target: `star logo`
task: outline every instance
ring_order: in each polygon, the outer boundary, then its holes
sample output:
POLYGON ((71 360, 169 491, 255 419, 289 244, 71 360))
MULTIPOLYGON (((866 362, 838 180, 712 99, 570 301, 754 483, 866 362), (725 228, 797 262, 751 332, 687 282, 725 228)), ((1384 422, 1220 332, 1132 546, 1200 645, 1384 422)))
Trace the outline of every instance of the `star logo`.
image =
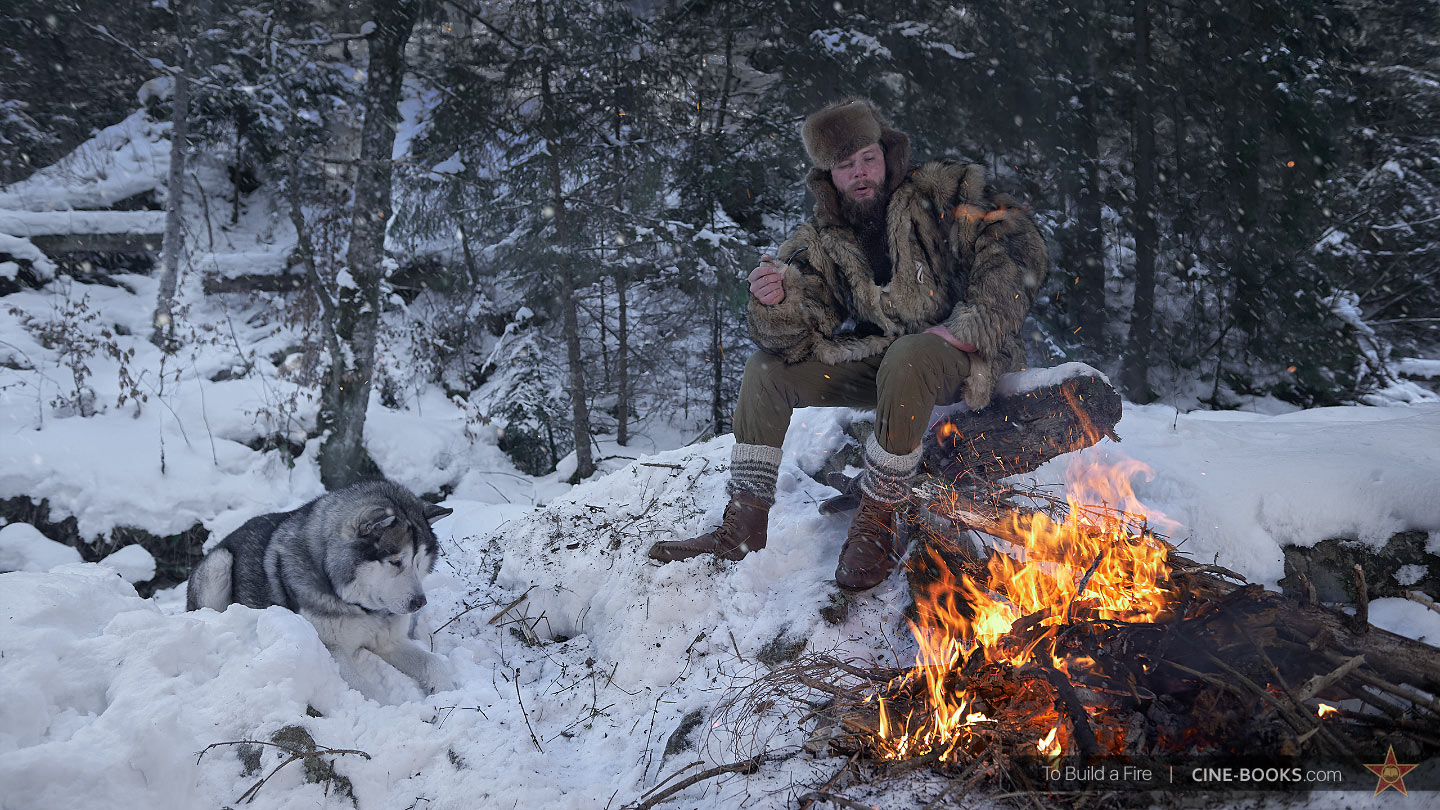
POLYGON ((1416 768, 1418 764, 1398 764, 1395 755, 1392 744, 1388 749, 1385 761, 1379 764, 1367 764, 1363 766, 1378 776, 1378 783, 1374 795, 1378 795, 1388 789, 1394 788, 1403 795, 1408 796, 1403 779, 1405 775, 1416 768))

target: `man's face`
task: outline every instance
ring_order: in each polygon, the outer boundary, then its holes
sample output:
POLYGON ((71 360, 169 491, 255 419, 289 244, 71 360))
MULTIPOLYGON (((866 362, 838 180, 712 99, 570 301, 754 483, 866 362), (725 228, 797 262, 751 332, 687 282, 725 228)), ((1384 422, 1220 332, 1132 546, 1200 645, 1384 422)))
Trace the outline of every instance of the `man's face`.
POLYGON ((884 210, 887 204, 885 155, 881 146, 877 143, 862 148, 838 163, 831 170, 832 182, 840 193, 840 204, 842 215, 853 224, 866 226, 883 221, 884 210))
POLYGON ((860 202, 878 197, 884 187, 886 171, 884 151, 878 143, 873 143, 857 151, 835 165, 831 171, 832 181, 840 192, 854 202, 860 202))

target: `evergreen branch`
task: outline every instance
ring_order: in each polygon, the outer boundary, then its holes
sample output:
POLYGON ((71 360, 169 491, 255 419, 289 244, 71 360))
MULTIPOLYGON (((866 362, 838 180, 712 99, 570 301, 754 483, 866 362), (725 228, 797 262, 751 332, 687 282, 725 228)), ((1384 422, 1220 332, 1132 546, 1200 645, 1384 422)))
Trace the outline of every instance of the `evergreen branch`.
POLYGON ((514 39, 509 34, 483 18, 477 13, 456 0, 444 0, 445 3, 488 30, 497 37, 518 51, 526 51, 525 47, 514 39))

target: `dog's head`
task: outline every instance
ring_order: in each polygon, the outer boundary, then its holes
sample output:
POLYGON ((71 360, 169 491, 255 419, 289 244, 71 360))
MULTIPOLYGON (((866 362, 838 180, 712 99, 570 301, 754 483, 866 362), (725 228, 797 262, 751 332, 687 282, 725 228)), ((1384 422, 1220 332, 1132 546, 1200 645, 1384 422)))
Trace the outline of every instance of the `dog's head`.
POLYGON ((433 569, 439 546, 431 527, 435 522, 451 514, 453 510, 422 502, 405 492, 409 499, 394 497, 371 500, 356 511, 346 533, 353 535, 345 552, 347 565, 353 566, 347 577, 332 577, 337 593, 344 601, 373 612, 408 614, 416 612, 427 603, 421 580, 433 569))

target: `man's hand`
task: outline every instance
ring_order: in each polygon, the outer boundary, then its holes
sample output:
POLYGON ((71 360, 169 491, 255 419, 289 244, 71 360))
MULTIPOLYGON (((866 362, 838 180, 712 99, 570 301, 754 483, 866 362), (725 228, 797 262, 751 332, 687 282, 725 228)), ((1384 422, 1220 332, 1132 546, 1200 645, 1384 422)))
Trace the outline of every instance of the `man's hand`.
POLYGON ((761 256, 761 264, 751 271, 748 277, 750 291, 761 304, 771 306, 781 303, 784 299, 786 294, 782 283, 783 272, 777 265, 774 258, 767 253, 761 256))
POLYGON ((934 334, 939 336, 951 345, 960 350, 967 353, 974 353, 978 351, 976 346, 962 342, 958 339, 947 329, 942 325, 937 325, 924 330, 924 333, 934 334))

